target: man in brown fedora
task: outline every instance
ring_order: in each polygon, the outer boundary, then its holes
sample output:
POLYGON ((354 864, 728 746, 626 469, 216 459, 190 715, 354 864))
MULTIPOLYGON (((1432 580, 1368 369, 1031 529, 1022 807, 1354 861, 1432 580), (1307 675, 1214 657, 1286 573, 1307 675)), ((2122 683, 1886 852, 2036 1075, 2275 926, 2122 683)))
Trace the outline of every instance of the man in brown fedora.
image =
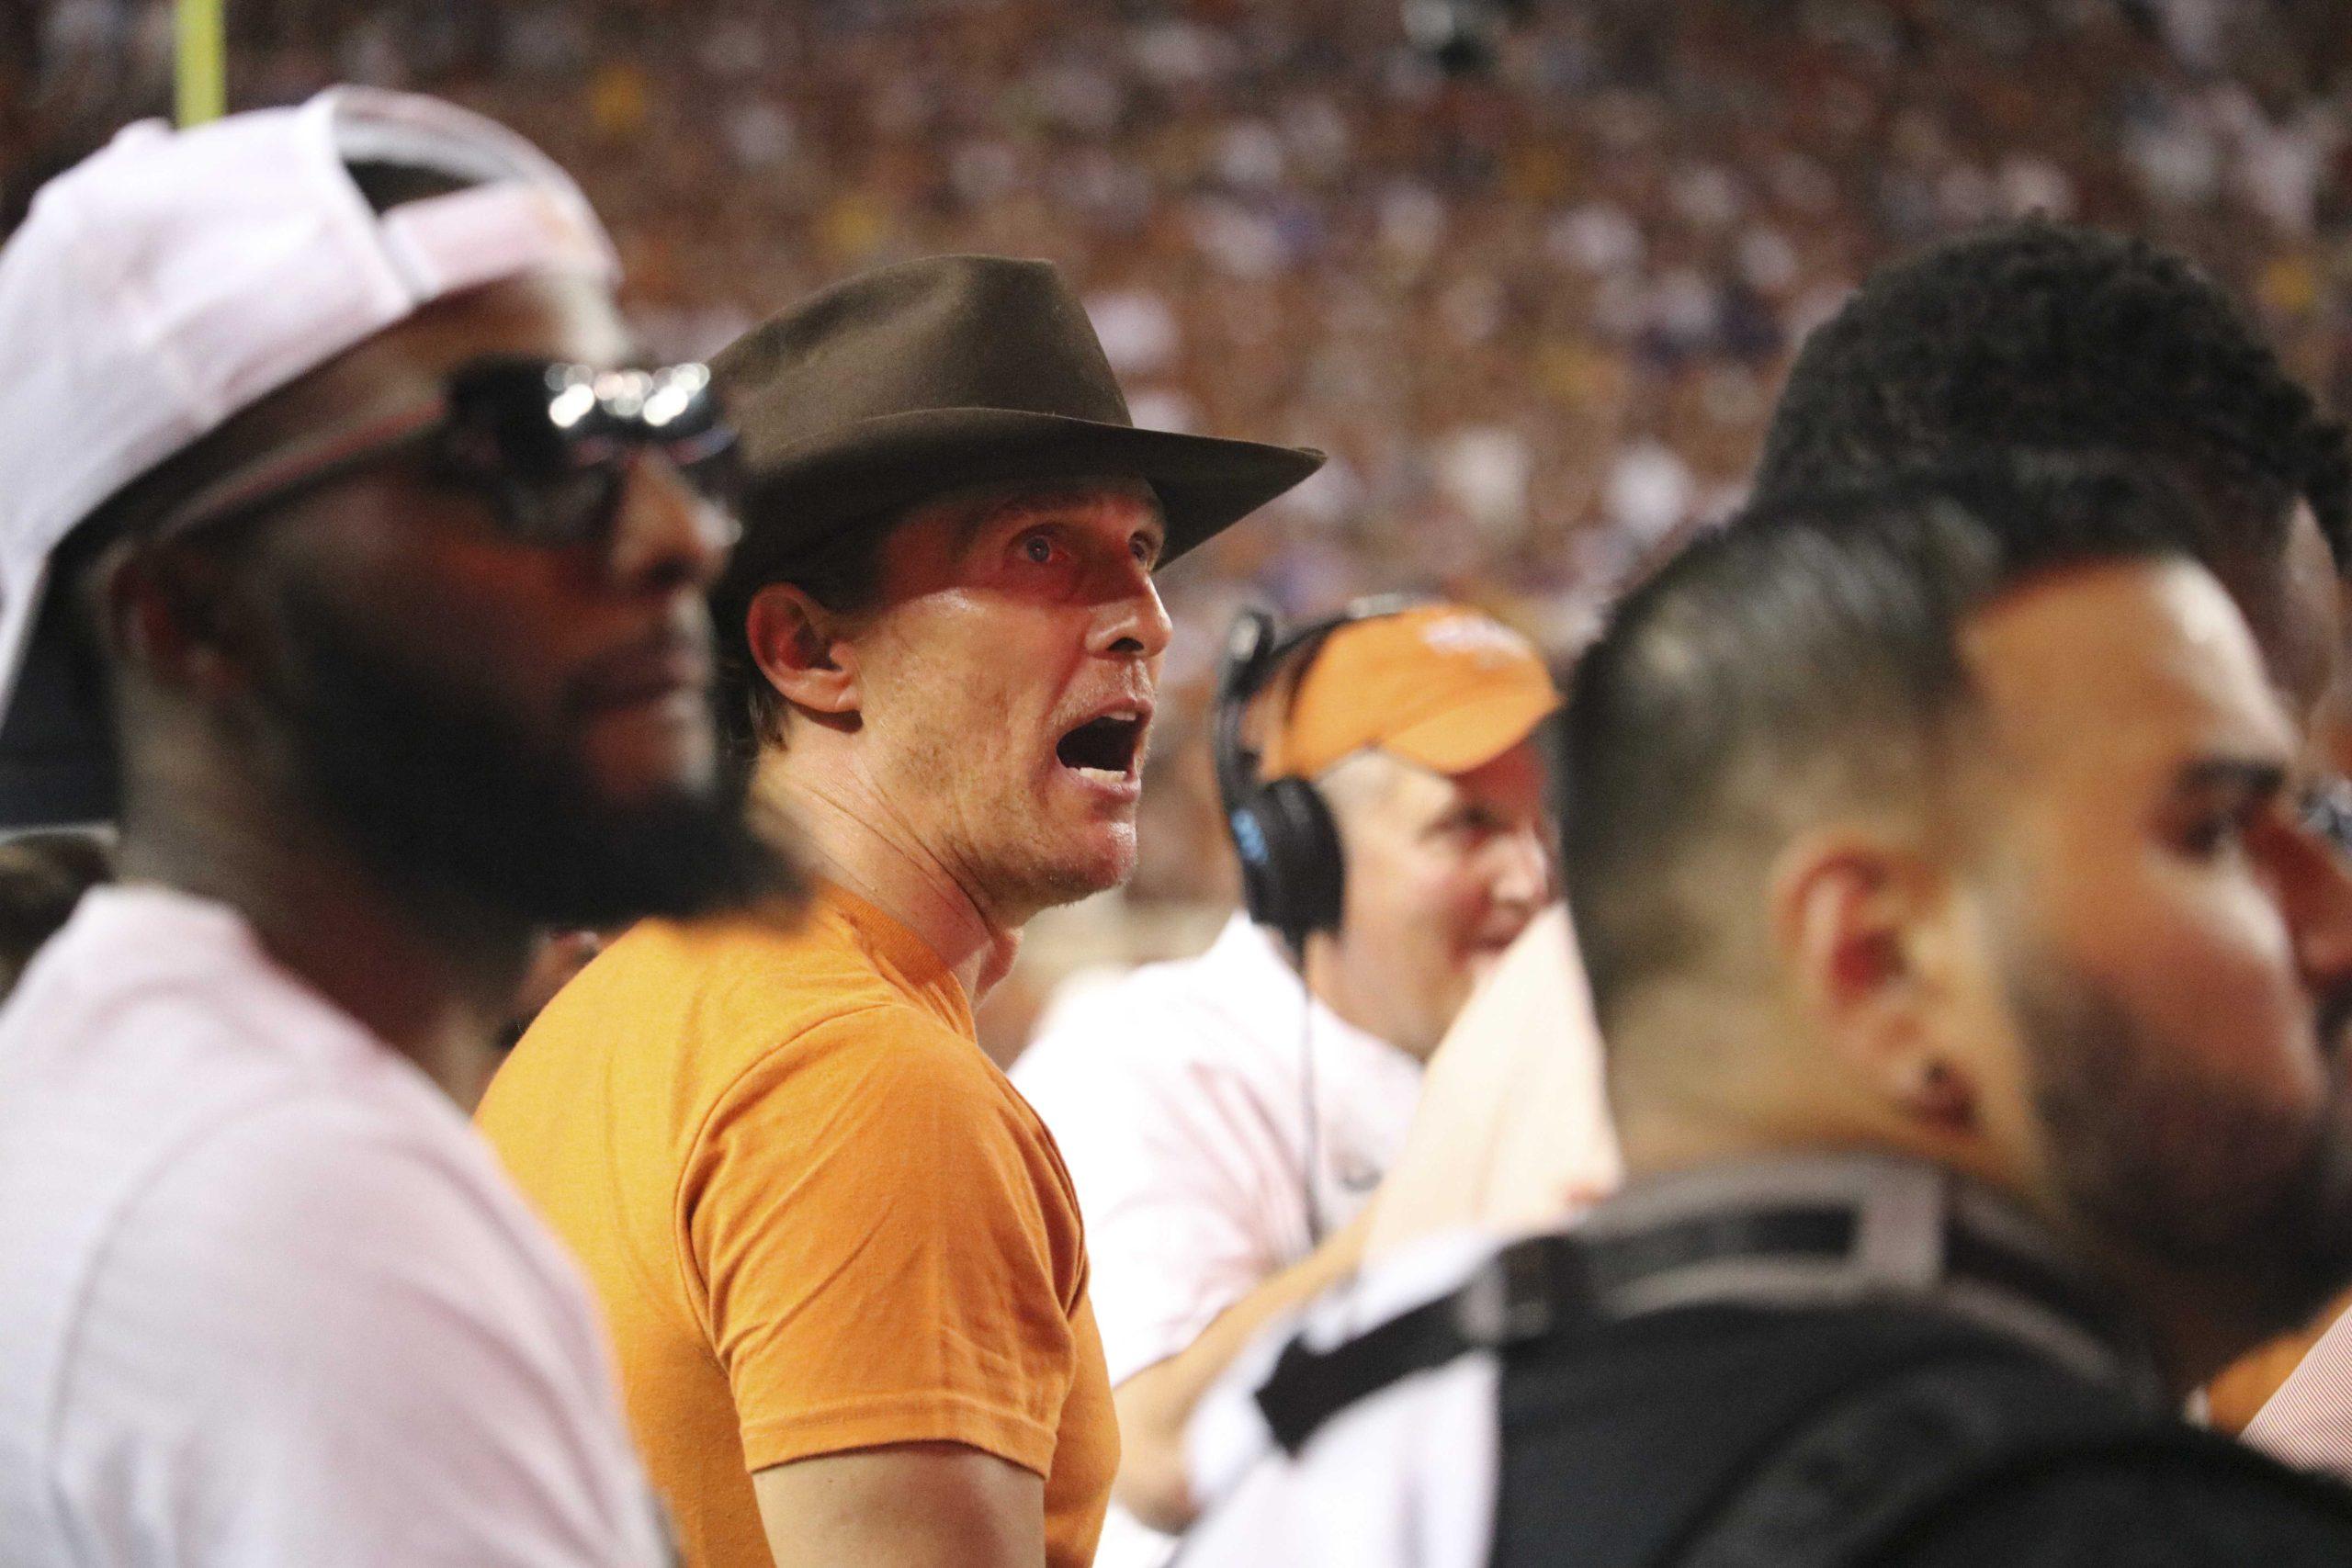
POLYGON ((752 331, 716 365, 740 422, 751 485, 745 546, 715 595, 738 728, 761 795, 797 819, 825 886, 797 934, 755 922, 642 925, 618 940, 543 1012, 488 1095, 482 1124, 602 1291, 638 1435, 694 1564, 1088 1564, 1117 1463, 1117 1439, 1074 1190, 1045 1126, 977 1047, 971 1008, 1011 964, 1030 916, 1120 883, 1134 867, 1139 774, 1170 624, 1153 583, 1156 570, 1308 476, 1317 453, 1133 428, 1101 348, 1069 286, 1045 263, 947 256, 886 268, 835 287, 752 331))

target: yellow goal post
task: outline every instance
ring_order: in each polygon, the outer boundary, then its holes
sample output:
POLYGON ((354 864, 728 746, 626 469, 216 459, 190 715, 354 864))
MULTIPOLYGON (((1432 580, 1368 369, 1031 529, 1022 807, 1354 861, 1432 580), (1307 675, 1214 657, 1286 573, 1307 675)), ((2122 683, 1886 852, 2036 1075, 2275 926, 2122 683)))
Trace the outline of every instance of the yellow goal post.
POLYGON ((180 125, 191 126, 220 118, 226 110, 226 73, 225 0, 175 0, 175 111, 180 125))

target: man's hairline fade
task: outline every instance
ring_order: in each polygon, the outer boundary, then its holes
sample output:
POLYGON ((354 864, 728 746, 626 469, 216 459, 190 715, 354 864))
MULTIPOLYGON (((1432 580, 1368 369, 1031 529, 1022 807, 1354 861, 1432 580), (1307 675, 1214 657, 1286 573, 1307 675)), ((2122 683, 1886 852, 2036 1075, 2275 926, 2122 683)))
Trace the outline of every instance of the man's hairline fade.
POLYGON ((1957 810, 1951 794, 1978 709, 1960 638, 1973 615, 2012 591, 2060 570, 2125 560, 2195 559, 2187 502, 2113 465, 2045 461, 1971 466, 1875 485, 1775 496, 1684 552, 1628 597, 1577 671, 1556 738, 1564 880, 1605 1034, 1651 987, 1703 967, 1703 951, 1726 926, 1706 897, 1725 861, 1756 868, 1770 859, 1754 836, 1786 835, 1792 815, 1823 816, 1911 780, 1920 792, 1903 805, 1942 819, 1957 810), (1716 875, 1688 888, 1692 867, 1714 862, 1716 875), (1657 662, 1671 655, 1687 666, 1678 675, 1657 662))

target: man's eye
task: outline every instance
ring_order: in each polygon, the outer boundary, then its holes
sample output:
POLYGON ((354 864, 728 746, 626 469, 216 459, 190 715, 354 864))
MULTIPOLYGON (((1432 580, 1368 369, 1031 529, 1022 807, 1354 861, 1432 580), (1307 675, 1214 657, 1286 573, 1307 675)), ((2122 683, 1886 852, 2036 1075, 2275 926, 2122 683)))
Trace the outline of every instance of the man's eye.
POLYGON ((2206 856, 2215 852, 2236 835, 2235 823, 2227 818, 2208 818, 2190 824, 2181 838, 2184 847, 2193 854, 2206 856))
POLYGON ((2242 847, 2251 826, 2250 813, 2245 809, 2211 814, 2191 823, 2182 836, 2183 846, 2190 852, 2202 857, 2242 847))
POLYGON ((1430 829, 1434 837, 1464 844, 1475 843, 1487 835, 1492 824, 1485 815, 1473 811, 1454 811, 1440 818, 1430 829))
POLYGON ((1050 536, 1043 533, 1035 533, 1023 536, 1018 547, 1023 558, 1034 565, 1051 565, 1057 554, 1056 544, 1050 536))

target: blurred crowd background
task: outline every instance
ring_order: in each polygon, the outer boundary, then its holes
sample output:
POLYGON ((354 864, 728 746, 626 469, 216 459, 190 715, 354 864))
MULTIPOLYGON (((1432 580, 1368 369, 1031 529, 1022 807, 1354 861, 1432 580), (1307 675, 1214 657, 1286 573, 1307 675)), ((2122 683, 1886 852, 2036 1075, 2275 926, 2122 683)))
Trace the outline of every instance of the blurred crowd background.
MULTIPOLYGON (((1221 630, 1246 600, 1312 615, 1364 592, 1428 587, 1483 604, 1566 653, 1625 574, 1736 504, 1782 370, 1804 333, 1874 264, 1991 218, 2041 211, 2140 231, 2195 255, 2246 301, 2297 369, 2340 410, 2352 403, 2352 33, 2341 0, 231 0, 232 105, 292 102, 337 79, 448 96, 513 124, 572 169, 621 241, 634 316, 657 354, 698 356, 803 293, 858 270, 916 254, 973 249, 1051 258, 1079 281, 1141 423, 1323 446, 1334 460, 1308 487, 1171 572, 1165 587, 1177 619, 1134 886, 1045 922, 983 1023, 992 1051, 1015 1051, 1048 984, 1077 964, 1199 947, 1232 898, 1201 723, 1221 630)), ((169 107, 172 17, 159 0, 12 0, 0 6, 0 232, 15 222, 35 186, 130 118, 169 107)))

